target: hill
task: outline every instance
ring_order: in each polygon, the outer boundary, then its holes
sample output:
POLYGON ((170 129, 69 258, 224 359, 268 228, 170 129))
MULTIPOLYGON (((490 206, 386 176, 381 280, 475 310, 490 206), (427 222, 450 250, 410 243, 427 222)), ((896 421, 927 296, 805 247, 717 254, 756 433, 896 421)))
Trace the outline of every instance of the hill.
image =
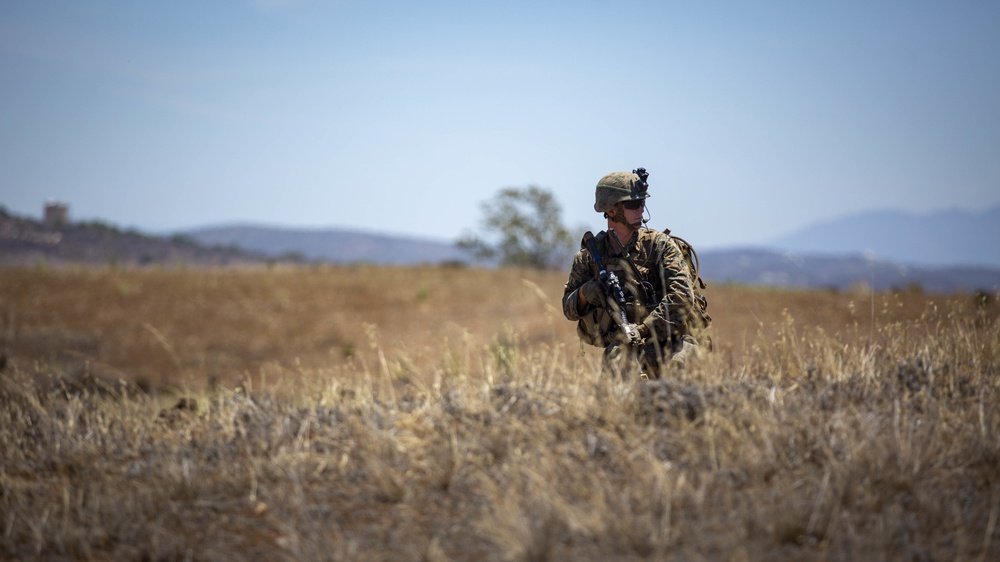
POLYGON ((827 288, 846 289, 863 285, 879 291, 908 288, 919 288, 930 292, 949 293, 960 291, 974 291, 995 292, 1000 290, 1000 270, 993 268, 965 266, 949 267, 923 267, 858 255, 836 256, 773 251, 765 249, 746 248, 706 251, 700 254, 702 276, 711 281, 801 288, 827 288))
POLYGON ((205 227, 184 231, 182 235, 206 245, 234 246, 272 256, 295 256, 306 260, 333 263, 360 263, 406 265, 429 264, 464 261, 468 257, 452 243, 428 239, 371 233, 342 229, 296 229, 249 225, 224 225, 205 227))
POLYGON ((855 254, 873 255, 883 260, 922 266, 940 267, 957 265, 1000 268, 1000 204, 981 212, 971 212, 952 210, 919 215, 893 211, 872 211, 814 224, 774 240, 769 246, 782 251, 806 254, 855 254))
POLYGON ((167 237, 152 236, 132 230, 122 230, 112 225, 96 221, 50 225, 31 219, 12 215, 0 206, 0 265, 73 264, 97 265, 101 264, 138 265, 171 264, 202 265, 231 265, 260 262, 270 259, 265 255, 233 247, 208 247, 182 235, 167 237))

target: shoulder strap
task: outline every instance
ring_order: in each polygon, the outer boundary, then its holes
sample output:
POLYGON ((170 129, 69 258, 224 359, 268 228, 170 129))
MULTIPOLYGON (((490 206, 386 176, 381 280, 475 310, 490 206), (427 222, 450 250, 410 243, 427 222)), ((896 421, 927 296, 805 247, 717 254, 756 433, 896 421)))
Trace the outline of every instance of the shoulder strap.
POLYGON ((700 276, 700 263, 697 254, 692 245, 682 238, 678 236, 669 234, 667 230, 667 234, 673 238, 680 248, 685 259, 688 263, 691 273, 693 279, 701 289, 705 289, 706 285, 704 281, 700 276))

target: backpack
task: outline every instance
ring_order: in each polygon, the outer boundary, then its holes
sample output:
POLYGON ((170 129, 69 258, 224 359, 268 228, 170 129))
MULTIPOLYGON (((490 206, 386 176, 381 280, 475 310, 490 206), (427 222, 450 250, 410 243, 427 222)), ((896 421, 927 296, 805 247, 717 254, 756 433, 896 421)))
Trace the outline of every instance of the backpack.
POLYGON ((678 246, 689 268, 689 272, 692 279, 692 287, 697 305, 697 308, 694 312, 698 315, 704 329, 711 325, 712 319, 707 311, 708 305, 707 297, 702 292, 707 286, 703 278, 700 277, 700 263, 696 252, 691 244, 684 239, 671 233, 668 229, 664 229, 664 233, 672 239, 678 246))

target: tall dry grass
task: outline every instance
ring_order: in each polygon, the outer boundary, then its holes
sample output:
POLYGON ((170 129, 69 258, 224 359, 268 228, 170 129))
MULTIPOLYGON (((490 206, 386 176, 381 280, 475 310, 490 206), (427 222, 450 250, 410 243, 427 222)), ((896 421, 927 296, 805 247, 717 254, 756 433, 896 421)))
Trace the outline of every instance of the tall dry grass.
POLYGON ((4 270, 0 290, 5 368, 0 376, 0 555, 15 559, 367 560, 944 559, 1000 559, 1000 391, 1000 334, 995 299, 970 295, 864 294, 716 287, 711 292, 716 351, 666 380, 643 384, 603 377, 594 351, 582 352, 557 308, 563 275, 507 270, 315 268, 265 270, 4 270))

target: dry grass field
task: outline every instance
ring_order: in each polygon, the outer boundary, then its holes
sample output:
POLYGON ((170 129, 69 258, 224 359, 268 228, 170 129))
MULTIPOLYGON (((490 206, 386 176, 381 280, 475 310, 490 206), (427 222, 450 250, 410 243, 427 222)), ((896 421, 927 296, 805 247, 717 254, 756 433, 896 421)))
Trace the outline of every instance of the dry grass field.
POLYGON ((994 296, 811 292, 713 285, 708 292, 716 351, 668 379, 645 383, 601 377, 598 349, 581 349, 559 309, 564 273, 485 269, 300 266, 247 269, 0 269, 0 559, 69 560, 999 560, 1000 551, 1000 305, 994 296))

